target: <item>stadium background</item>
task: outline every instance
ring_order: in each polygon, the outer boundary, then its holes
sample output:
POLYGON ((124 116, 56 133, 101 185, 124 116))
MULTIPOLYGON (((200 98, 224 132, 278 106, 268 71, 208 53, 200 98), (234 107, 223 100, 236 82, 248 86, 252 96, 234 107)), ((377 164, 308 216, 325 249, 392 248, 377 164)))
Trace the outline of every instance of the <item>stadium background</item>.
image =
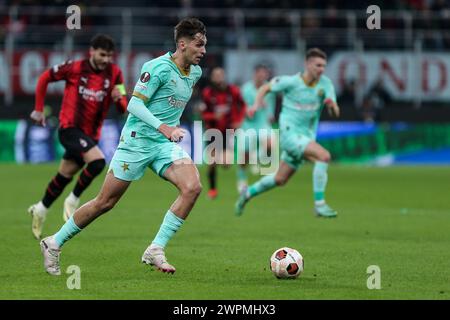
MULTIPOLYGON (((66 11, 69 1, 0 1, 0 176, 2 180, 0 198, 1 270, 0 299, 261 299, 274 301, 283 299, 450 299, 450 250, 448 183, 450 174, 450 64, 449 1, 433 0, 353 1, 239 0, 76 1, 81 9, 81 30, 66 30, 66 11), (97 221, 64 248, 61 264, 63 275, 55 278, 45 274, 37 242, 30 232, 31 220, 26 211, 29 205, 41 197, 48 180, 55 172, 62 150, 55 137, 63 82, 51 85, 46 97, 49 119, 47 128, 33 126, 28 119, 33 108, 36 79, 43 70, 66 59, 86 55, 90 38, 99 31, 115 36, 118 48, 116 60, 125 71, 128 93, 132 89, 144 61, 173 48, 173 26, 181 17, 195 15, 206 23, 208 32, 207 54, 202 64, 204 75, 182 120, 187 127, 197 118, 198 92, 207 82, 209 71, 213 66, 224 65, 230 81, 240 83, 250 79, 253 63, 263 62, 272 66, 274 74, 293 73, 300 69, 305 48, 322 47, 329 55, 327 74, 336 84, 342 119, 330 119, 324 111, 318 141, 329 148, 335 161, 330 167, 326 201, 340 213, 337 219, 318 219, 313 215, 312 165, 304 165, 286 186, 269 192, 247 205, 245 214, 237 219, 232 212, 237 197, 235 173, 230 170, 219 170, 218 186, 219 197, 211 202, 203 192, 188 220, 167 248, 168 258, 177 268, 176 274, 170 277, 140 264, 139 259, 158 228, 168 207, 177 194, 175 188, 150 172, 132 186, 111 213, 97 221), (305 257, 305 271, 297 281, 278 281, 268 270, 268 260, 274 250, 285 245, 298 249, 305 257), (375 3, 381 7, 381 30, 368 30, 366 7, 375 3), (368 266, 379 265, 381 272, 381 290, 369 290, 368 266), (72 264, 81 269, 81 290, 70 290, 67 285, 72 264)), ((104 128, 101 146, 108 159, 112 156, 123 120, 112 109, 104 128)), ((63 199, 73 187, 69 185, 63 196, 56 201, 48 214, 43 234, 47 236, 59 230, 63 221, 61 215, 63 199)), ((95 197, 103 182, 104 172, 83 195, 82 202, 95 197)), ((202 183, 207 186, 205 166, 199 166, 202 183)), ((336 308, 315 308, 315 314, 336 308)), ((250 183, 260 176, 249 176, 250 183)))
MULTIPOLYGON (((336 121, 323 114, 318 139, 331 151, 336 161, 380 164, 415 163, 450 164, 450 60, 448 53, 450 44, 450 11, 449 0, 407 0, 385 1, 316 1, 272 0, 250 1, 203 1, 199 0, 169 1, 127 1, 125 6, 122 1, 0 1, 0 135, 2 139, 0 161, 13 162, 45 162, 58 159, 63 152, 56 138, 57 117, 64 83, 50 84, 46 101, 46 110, 51 118, 47 129, 34 126, 27 120, 34 104, 34 90, 38 76, 44 69, 68 59, 75 59, 86 55, 90 38, 99 31, 113 35, 118 47, 116 61, 124 71, 128 93, 132 90, 142 63, 168 50, 173 50, 173 26, 181 17, 195 15, 204 21, 208 30, 207 56, 202 63, 204 74, 183 116, 183 125, 189 128, 193 120, 198 119, 199 90, 207 84, 209 69, 220 64, 225 67, 229 81, 240 85, 251 78, 253 65, 263 62, 271 67, 274 75, 292 73, 301 69, 305 49, 316 46, 325 50, 329 56, 327 75, 334 81, 343 116, 336 121), (71 3, 81 7, 81 30, 66 29, 66 9, 71 3), (370 30, 365 26, 369 15, 366 10, 370 4, 377 4, 381 9, 381 29, 370 30)), ((112 107, 100 144, 109 159, 112 155, 124 118, 119 118, 112 107)))

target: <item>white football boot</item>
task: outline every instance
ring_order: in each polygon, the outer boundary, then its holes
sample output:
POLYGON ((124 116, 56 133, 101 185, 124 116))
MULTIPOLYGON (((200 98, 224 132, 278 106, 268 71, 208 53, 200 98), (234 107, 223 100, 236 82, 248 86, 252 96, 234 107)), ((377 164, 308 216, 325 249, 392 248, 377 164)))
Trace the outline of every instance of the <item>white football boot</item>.
POLYGON ((164 249, 161 247, 153 245, 150 245, 145 251, 142 257, 142 263, 156 267, 158 270, 167 273, 171 273, 172 275, 176 271, 175 267, 169 264, 165 256, 164 249))
POLYGON ((65 200, 64 202, 63 217, 64 221, 66 221, 70 219, 70 218, 75 212, 79 205, 80 200, 71 193, 65 200))
POLYGON ((44 259, 44 265, 46 272, 52 275, 60 275, 61 273, 60 269, 59 260, 61 250, 56 243, 52 235, 43 239, 40 243, 41 251, 43 255, 44 259))
POLYGON ((40 202, 30 206, 28 209, 28 213, 32 216, 32 232, 34 237, 38 240, 40 240, 42 233, 42 231, 48 209, 40 202))

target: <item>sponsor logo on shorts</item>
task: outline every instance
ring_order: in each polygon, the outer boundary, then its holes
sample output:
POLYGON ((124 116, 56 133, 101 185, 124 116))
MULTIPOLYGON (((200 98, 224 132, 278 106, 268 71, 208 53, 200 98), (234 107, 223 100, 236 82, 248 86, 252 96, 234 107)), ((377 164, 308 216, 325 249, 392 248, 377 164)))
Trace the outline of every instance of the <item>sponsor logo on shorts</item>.
POLYGON ((87 147, 88 144, 87 141, 81 138, 79 140, 80 144, 83 148, 87 147))

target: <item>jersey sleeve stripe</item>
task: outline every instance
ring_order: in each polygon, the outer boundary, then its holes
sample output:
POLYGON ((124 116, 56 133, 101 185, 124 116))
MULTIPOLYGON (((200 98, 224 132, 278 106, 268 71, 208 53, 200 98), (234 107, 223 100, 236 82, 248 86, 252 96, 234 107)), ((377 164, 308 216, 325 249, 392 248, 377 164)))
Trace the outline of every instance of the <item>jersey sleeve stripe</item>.
POLYGON ((138 92, 134 91, 132 95, 144 101, 144 103, 147 103, 149 100, 149 98, 148 98, 144 95, 138 92))

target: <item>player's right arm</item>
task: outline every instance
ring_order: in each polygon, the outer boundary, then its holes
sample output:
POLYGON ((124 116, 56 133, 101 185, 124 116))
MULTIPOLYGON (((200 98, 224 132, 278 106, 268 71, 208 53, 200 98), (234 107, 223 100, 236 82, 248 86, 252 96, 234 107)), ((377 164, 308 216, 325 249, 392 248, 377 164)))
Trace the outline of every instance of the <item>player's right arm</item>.
POLYGON ((265 84, 261 86, 257 93, 253 107, 251 109, 253 113, 252 115, 256 112, 258 108, 264 104, 264 99, 266 95, 270 92, 272 93, 285 92, 291 89, 295 85, 295 81, 293 76, 275 76, 270 82, 265 84))
POLYGON ((330 115, 331 116, 335 116, 337 119, 340 115, 340 109, 337 103, 337 101, 334 87, 330 79, 326 78, 327 82, 326 80, 324 87, 325 87, 325 95, 324 104, 328 111, 330 115))
POLYGON ((183 129, 175 127, 170 127, 154 116, 152 112, 144 105, 149 102, 151 98, 160 87, 169 80, 170 69, 168 69, 168 66, 162 65, 153 66, 149 63, 145 63, 142 69, 140 77, 134 89, 132 97, 129 102, 127 108, 128 112, 132 114, 142 121, 161 132, 169 140, 176 142, 181 140, 186 133, 183 129))
POLYGON ((248 109, 247 114, 249 118, 252 118, 257 110, 262 106, 264 105, 264 98, 271 90, 271 84, 269 83, 265 83, 267 84, 262 85, 257 92, 254 103, 252 107, 248 109))
POLYGON ((71 72, 72 65, 72 61, 67 61, 61 64, 53 66, 51 69, 47 70, 41 74, 38 80, 36 88, 35 101, 35 105, 34 109, 30 115, 30 118, 36 123, 45 127, 44 102, 47 89, 49 83, 61 80, 66 79, 67 75, 71 72))
POLYGON ((292 76, 275 76, 270 82, 265 84, 261 86, 257 93, 254 104, 248 113, 251 118, 260 106, 261 107, 264 103, 264 99, 266 95, 270 92, 282 92, 290 89, 293 85, 292 76))

